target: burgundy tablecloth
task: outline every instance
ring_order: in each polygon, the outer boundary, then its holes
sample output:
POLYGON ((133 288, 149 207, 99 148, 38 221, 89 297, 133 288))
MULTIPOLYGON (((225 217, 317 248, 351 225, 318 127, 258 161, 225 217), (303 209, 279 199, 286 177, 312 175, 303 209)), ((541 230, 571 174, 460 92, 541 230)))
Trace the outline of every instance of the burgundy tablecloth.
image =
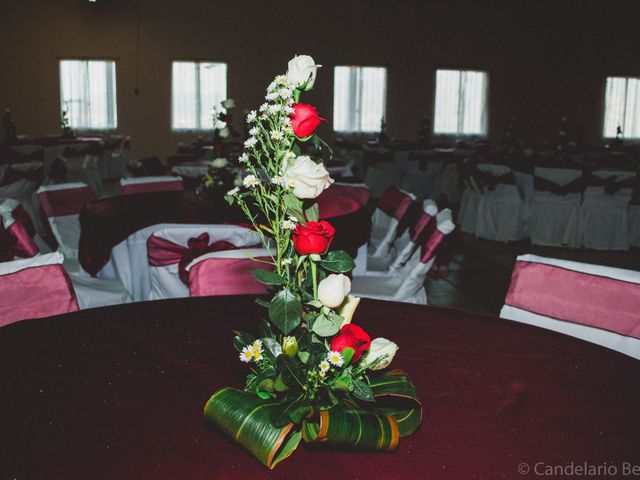
POLYGON ((518 467, 534 469, 535 465, 610 464, 622 469, 623 463, 640 464, 640 362, 592 344, 526 325, 457 311, 364 300, 355 319, 374 336, 393 338, 401 346, 393 365, 409 371, 424 405, 424 424, 415 435, 402 439, 394 454, 314 452, 303 446, 272 472, 204 423, 202 409, 210 395, 222 386, 241 386, 244 371, 231 344, 231 328, 255 331, 260 310, 249 297, 212 297, 149 302, 85 311, 54 318, 24 321, 0 329, 0 382, 2 407, 0 411, 0 470, 3 478, 92 479, 356 479, 499 479, 536 478, 534 474, 520 476, 518 467))
MULTIPOLYGON (((112 248, 137 231, 155 224, 177 223, 182 224, 247 223, 246 219, 238 207, 231 207, 225 202, 215 206, 205 204, 198 199, 193 191, 188 190, 184 192, 162 192, 115 196, 87 204, 80 213, 81 233, 79 243, 79 260, 85 271, 94 275, 109 261, 112 248)), ((340 249, 345 250, 355 257, 358 247, 367 243, 370 235, 371 223, 370 214, 364 206, 356 209, 346 189, 333 187, 325 192, 330 195, 323 200, 333 205, 342 205, 342 215, 336 215, 336 208, 332 208, 328 215, 323 215, 322 202, 319 201, 321 217, 329 220, 336 229, 336 233, 331 249, 340 249)))

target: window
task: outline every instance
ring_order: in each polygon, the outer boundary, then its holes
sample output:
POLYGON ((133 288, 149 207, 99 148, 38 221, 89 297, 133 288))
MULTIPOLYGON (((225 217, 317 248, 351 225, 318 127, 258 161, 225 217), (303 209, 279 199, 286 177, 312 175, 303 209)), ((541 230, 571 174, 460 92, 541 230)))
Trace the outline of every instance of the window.
POLYGON ((608 77, 606 83, 605 110, 604 133, 604 137, 616 137, 617 128, 619 125, 625 138, 640 138, 640 78, 608 77))
POLYGON ((436 86, 434 124, 434 134, 471 135, 487 135, 487 96, 488 76, 486 72, 457 70, 436 70, 436 86))
POLYGON ((223 63, 175 61, 172 67, 172 130, 209 130, 213 128, 212 111, 214 107, 219 108, 219 104, 227 98, 227 65, 223 63))
POLYGON ((334 130, 341 132, 376 132, 380 131, 381 122, 385 114, 386 102, 386 68, 375 67, 337 66, 334 72, 334 130))
POLYGON ((115 61, 109 60, 60 60, 60 71, 61 110, 66 111, 70 128, 80 130, 108 130, 117 128, 116 85, 116 68, 115 61))

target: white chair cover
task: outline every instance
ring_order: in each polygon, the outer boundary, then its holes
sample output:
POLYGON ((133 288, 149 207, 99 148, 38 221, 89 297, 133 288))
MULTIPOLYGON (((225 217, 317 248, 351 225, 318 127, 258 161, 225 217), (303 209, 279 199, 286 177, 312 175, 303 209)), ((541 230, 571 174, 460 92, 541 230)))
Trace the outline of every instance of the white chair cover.
POLYGON ((414 261, 409 261, 399 270, 397 275, 389 275, 382 273, 378 275, 354 276, 352 280, 352 286, 351 293, 356 296, 409 303, 427 304, 427 295, 424 285, 426 277, 434 262, 437 247, 447 235, 455 229, 449 208, 439 212, 436 218, 437 228, 431 236, 425 240, 422 246, 420 257, 414 261))
POLYGON ((493 190, 485 186, 479 197, 475 230, 476 236, 487 239, 506 242, 520 240, 528 237, 529 208, 521 197, 520 192, 515 182, 515 178, 510 168, 506 166, 484 163, 477 165, 479 171, 488 174, 493 177, 510 176, 514 183, 498 183, 493 190))
POLYGON ((369 255, 375 257, 383 257, 387 255, 390 247, 394 240, 401 220, 407 212, 415 198, 413 194, 399 190, 394 187, 388 187, 378 201, 377 207, 372 217, 372 223, 371 238, 369 244, 369 255))
MULTIPOLYGON (((582 245, 587 248, 602 250, 629 250, 629 206, 633 193, 633 188, 623 188, 611 194, 605 193, 605 186, 587 186, 584 196, 581 211, 582 245)), ((634 172, 621 172, 600 170, 593 172, 593 176, 603 179, 613 178, 617 182, 636 177, 634 172)))
MULTIPOLYGON (((154 232, 147 241, 147 253, 149 262, 150 292, 150 299, 177 298, 189 296, 189 288, 187 284, 183 283, 179 276, 179 261, 170 263, 161 259, 162 252, 157 253, 165 245, 185 248, 185 254, 189 256, 188 244, 190 239, 194 239, 206 232, 207 236, 206 243, 211 246, 217 242, 225 242, 236 247, 248 247, 260 244, 260 237, 256 232, 245 227, 230 225, 215 225, 207 226, 200 226, 166 227, 154 232), (156 246, 158 238, 162 244, 156 246), (161 263, 169 263, 165 265, 158 265, 161 263)), ((220 245, 220 249, 229 248, 229 245, 220 245)))
MULTIPOLYGON (((579 247, 581 243, 580 230, 581 193, 574 192, 563 195, 557 195, 548 191, 540 190, 535 186, 531 222, 531 240, 534 245, 579 247)), ((581 177, 583 173, 579 170, 548 168, 535 167, 534 176, 548 180, 560 186, 565 186, 581 177)))
POLYGON ((541 257, 533 255, 524 255, 517 258, 510 286, 501 313, 502 318, 530 324, 565 334, 618 351, 627 355, 640 359, 640 278, 640 272, 541 257))

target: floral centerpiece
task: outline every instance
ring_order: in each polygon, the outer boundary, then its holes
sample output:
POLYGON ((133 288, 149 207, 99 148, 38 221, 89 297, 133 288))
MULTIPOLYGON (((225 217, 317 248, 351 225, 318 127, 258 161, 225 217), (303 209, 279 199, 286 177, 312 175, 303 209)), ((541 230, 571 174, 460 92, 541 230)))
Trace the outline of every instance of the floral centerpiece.
POLYGON ((421 424, 422 410, 413 385, 407 374, 399 370, 386 371, 398 348, 394 342, 383 338, 371 339, 364 328, 351 322, 360 299, 350 295, 350 280, 347 274, 355 267, 352 259, 345 251, 328 251, 336 230, 326 221, 320 220, 315 198, 334 183, 323 164, 301 152, 300 143, 315 138, 317 127, 324 121, 313 106, 300 102, 301 94, 312 89, 319 67, 310 56, 297 56, 289 62, 286 75, 277 76, 267 89, 266 101, 258 110, 249 112, 250 135, 240 158, 246 173, 240 186, 228 191, 226 201, 240 207, 271 253, 271 270, 257 269, 253 274, 273 292, 269 300, 256 300, 265 310, 265 319, 261 320, 257 335, 237 331, 233 342, 248 370, 244 389, 224 388, 215 393, 204 408, 208 420, 253 454, 261 463, 271 468, 294 452, 301 441, 348 449, 393 451, 402 437, 413 433, 421 424))

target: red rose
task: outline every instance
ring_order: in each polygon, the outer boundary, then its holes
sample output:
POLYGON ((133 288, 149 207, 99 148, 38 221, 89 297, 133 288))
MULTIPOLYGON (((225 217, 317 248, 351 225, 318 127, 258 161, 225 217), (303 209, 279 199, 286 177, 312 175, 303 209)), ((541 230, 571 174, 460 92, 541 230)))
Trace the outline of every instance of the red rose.
POLYGON ((304 225, 298 224, 293 231, 292 236, 294 247, 296 251, 299 255, 322 254, 326 252, 332 240, 335 233, 334 227, 329 223, 325 221, 316 222, 312 221, 304 225))
POLYGON ((340 331, 332 340, 330 346, 330 350, 342 353, 342 350, 349 347, 353 349, 355 353, 352 358, 352 362, 356 362, 361 358, 362 354, 370 348, 371 342, 370 336, 360 327, 354 324, 347 324, 342 327, 340 331))
POLYGON ((326 119, 319 117, 316 108, 308 104, 296 103, 293 106, 293 111, 291 114, 291 123, 294 134, 300 138, 305 138, 311 136, 321 122, 326 122, 326 119))

